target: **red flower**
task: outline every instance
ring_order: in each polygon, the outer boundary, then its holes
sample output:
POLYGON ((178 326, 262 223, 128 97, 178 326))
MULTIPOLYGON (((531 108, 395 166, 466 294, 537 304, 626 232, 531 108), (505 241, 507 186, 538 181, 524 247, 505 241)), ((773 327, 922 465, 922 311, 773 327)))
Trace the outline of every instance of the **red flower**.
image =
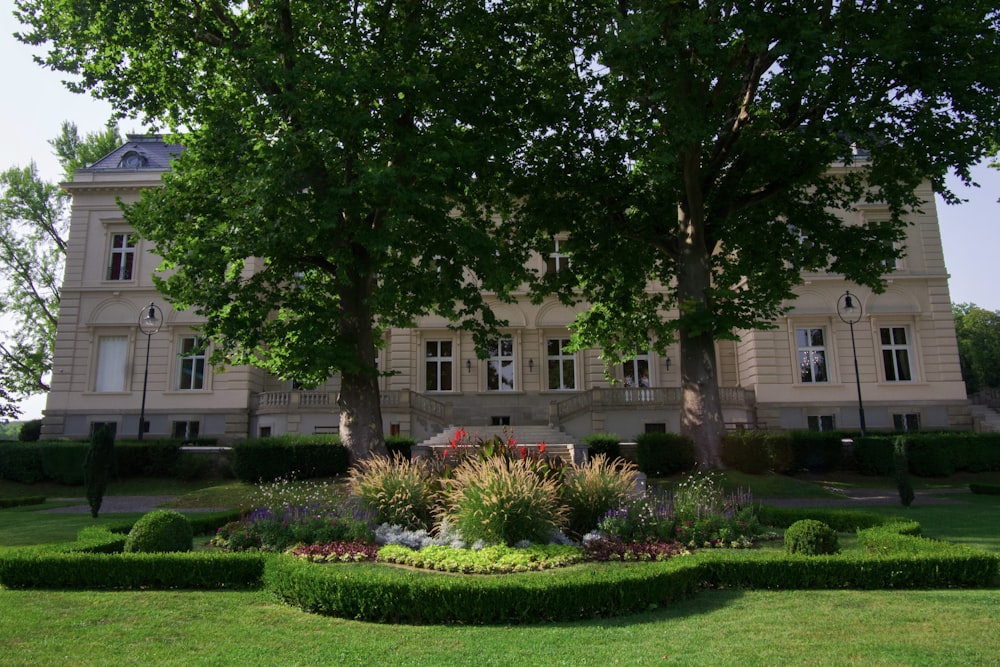
POLYGON ((546 445, 544 442, 540 442, 538 446, 538 450, 540 453, 544 453, 546 449, 546 445))
POLYGON ((521 459, 525 459, 527 456, 527 448, 523 446, 519 448, 519 455, 521 459))

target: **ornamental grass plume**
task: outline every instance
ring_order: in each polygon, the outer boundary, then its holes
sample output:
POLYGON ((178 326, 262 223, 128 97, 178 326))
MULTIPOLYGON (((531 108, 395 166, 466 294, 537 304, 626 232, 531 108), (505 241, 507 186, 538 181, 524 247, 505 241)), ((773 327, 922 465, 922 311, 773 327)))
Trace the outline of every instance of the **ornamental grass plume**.
POLYGON ((559 487, 556 481, 537 474, 530 459, 510 460, 498 457, 488 457, 481 459, 470 459, 456 469, 443 507, 438 514, 439 519, 454 527, 468 543, 504 544, 510 546, 522 542, 545 543, 566 524, 566 509, 559 501, 559 487))
POLYGON ((595 529, 600 521, 608 512, 624 505, 634 491, 639 470, 633 463, 618 459, 611 461, 603 454, 598 454, 583 465, 570 468, 564 479, 563 502, 568 507, 569 519, 568 529, 571 534, 581 536, 595 529))
POLYGON ((420 460, 411 460, 395 453, 392 457, 377 456, 362 461, 352 468, 349 475, 352 492, 378 512, 377 522, 395 525, 412 530, 430 530, 433 524, 433 512, 437 497, 437 483, 428 465, 420 460))

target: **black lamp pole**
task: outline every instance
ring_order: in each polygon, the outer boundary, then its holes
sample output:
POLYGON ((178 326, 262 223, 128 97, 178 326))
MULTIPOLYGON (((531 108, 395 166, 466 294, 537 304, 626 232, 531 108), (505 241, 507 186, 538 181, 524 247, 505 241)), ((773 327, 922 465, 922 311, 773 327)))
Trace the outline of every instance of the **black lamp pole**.
POLYGON ((838 315, 842 321, 849 324, 856 381, 860 427, 862 437, 866 436, 866 424, 862 399, 854 330, 854 324, 860 321, 862 314, 862 306, 855 302, 856 297, 848 291, 838 299, 837 306, 838 315))
POLYGON ((142 440, 145 432, 145 410, 147 389, 151 336, 158 332, 162 325, 163 321, 162 311, 152 301, 148 307, 144 307, 140 312, 139 323, 139 327, 142 332, 147 335, 147 343, 142 398, 137 440, 142 440))

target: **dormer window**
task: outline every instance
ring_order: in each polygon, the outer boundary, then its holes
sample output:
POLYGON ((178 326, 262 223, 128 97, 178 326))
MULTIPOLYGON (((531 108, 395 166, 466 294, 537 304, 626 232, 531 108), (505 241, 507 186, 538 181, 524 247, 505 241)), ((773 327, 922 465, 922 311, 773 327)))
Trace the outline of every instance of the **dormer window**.
POLYGON ((131 150, 123 154, 119 162, 119 168, 132 169, 137 169, 146 166, 147 162, 146 157, 137 151, 131 150))

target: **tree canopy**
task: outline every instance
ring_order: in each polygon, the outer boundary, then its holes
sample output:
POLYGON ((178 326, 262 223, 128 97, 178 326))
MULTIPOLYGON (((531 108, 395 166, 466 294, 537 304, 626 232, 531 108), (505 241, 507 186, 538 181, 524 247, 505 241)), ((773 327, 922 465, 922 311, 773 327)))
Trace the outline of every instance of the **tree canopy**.
POLYGON ((473 331, 481 345, 496 323, 483 292, 504 295, 522 279, 527 250, 501 235, 493 220, 511 206, 499 172, 516 146, 535 94, 521 67, 537 59, 539 72, 554 66, 524 36, 528 17, 520 3, 485 4, 469 0, 406 0, 402 2, 307 3, 286 1, 196 3, 183 12, 166 0, 146 2, 20 0, 18 17, 32 28, 21 39, 34 44, 49 43, 47 66, 80 75, 75 87, 111 101, 118 111, 142 113, 148 122, 183 132, 184 149, 159 191, 148 191, 125 215, 142 236, 154 242, 167 270, 158 286, 177 308, 192 307, 206 318, 202 331, 213 342, 216 363, 252 363, 286 379, 316 384, 340 372, 341 436, 356 457, 383 450, 375 355, 385 327, 411 324, 415 316, 434 311, 473 331))
POLYGON ((974 304, 960 303, 953 306, 961 367, 967 390, 970 394, 986 388, 1000 388, 1000 311, 990 311, 979 307, 974 304))
POLYGON ((904 216, 922 205, 913 192, 925 180, 951 202, 944 178, 951 169, 968 181, 970 168, 994 150, 1000 130, 1000 57, 996 3, 966 0, 950 3, 805 0, 801 2, 582 0, 568 3, 566 20, 575 24, 576 84, 564 98, 563 122, 535 138, 526 151, 519 224, 543 233, 569 232, 564 246, 572 257, 576 294, 595 305, 577 321, 580 344, 597 345, 613 360, 680 340, 683 393, 682 429, 696 440, 700 466, 717 467, 723 430, 714 342, 753 328, 767 327, 785 310, 804 271, 831 271, 880 292, 885 262, 903 252, 904 216), (884 207, 886 215, 865 220, 859 204, 884 207), (664 285, 664 291, 647 291, 649 283, 664 285))
MULTIPOLYGON (((47 392, 52 352, 55 338, 69 221, 66 195, 57 183, 47 182, 39 174, 35 163, 23 167, 13 166, 0 173, 0 275, 0 313, 5 320, 0 336, 0 415, 15 417, 20 413, 17 402, 27 396, 47 392)), ((111 123, 102 131, 81 136, 75 124, 64 121, 59 136, 50 142, 62 166, 64 179, 70 180, 76 169, 94 161, 118 146, 119 140, 117 127, 111 123)))

